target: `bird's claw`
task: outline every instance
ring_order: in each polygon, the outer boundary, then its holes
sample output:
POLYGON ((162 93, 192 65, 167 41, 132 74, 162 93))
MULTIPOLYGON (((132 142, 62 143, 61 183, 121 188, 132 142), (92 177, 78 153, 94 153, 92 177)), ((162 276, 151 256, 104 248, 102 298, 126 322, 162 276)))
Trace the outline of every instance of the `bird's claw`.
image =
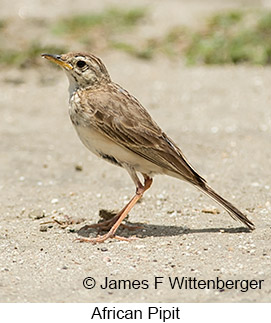
POLYGON ((116 235, 108 234, 104 234, 106 235, 98 236, 95 238, 87 238, 83 237, 77 238, 73 241, 86 242, 94 244, 98 243, 102 243, 108 239, 112 238, 115 239, 122 241, 130 242, 133 240, 139 239, 138 238, 134 236, 130 237, 124 237, 116 235))

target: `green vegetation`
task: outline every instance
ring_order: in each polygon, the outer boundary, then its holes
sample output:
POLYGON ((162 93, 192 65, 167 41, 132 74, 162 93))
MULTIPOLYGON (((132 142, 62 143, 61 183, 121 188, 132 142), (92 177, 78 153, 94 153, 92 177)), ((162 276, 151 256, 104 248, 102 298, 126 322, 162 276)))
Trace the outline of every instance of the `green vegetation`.
POLYGON ((19 50, 5 50, 1 49, 0 52, 0 64, 9 65, 14 65, 20 67, 25 67, 31 65, 36 65, 40 61, 40 57, 41 53, 63 53, 67 51, 67 49, 53 46, 43 46, 36 42, 33 42, 26 47, 26 49, 18 51, 19 50))
POLYGON ((125 51, 137 57, 150 59, 158 53, 166 55, 171 58, 184 57, 189 65, 196 64, 237 64, 241 63, 267 65, 265 64, 271 64, 271 12, 267 12, 247 10, 236 10, 234 11, 228 11, 213 15, 208 19, 204 26, 198 31, 193 30, 179 26, 171 29, 161 38, 147 40, 141 46, 137 47, 126 43, 114 44, 114 47, 125 51))
POLYGON ((150 59, 158 53, 166 55, 171 58, 184 57, 189 65, 196 64, 238 64, 242 63, 266 65, 271 63, 271 12, 256 11, 250 10, 236 10, 234 11, 227 11, 211 16, 199 31, 177 26, 169 31, 161 38, 147 40, 140 46, 136 46, 124 43, 115 43, 112 47, 125 51, 130 54, 137 57, 150 59))
POLYGON ((74 16, 67 18, 63 19, 56 24, 53 29, 53 32, 57 34, 62 34, 77 35, 80 33, 85 33, 91 31, 91 29, 95 29, 100 28, 107 32, 114 33, 114 32, 124 30, 128 28, 134 27, 146 15, 146 10, 142 8, 138 8, 127 10, 122 9, 118 8, 111 8, 107 9, 100 13, 93 13, 81 15, 74 16))
POLYGON ((126 52, 138 58, 145 59, 152 59, 156 54, 160 54, 165 55, 171 58, 175 58, 183 52, 184 44, 187 42, 186 37, 187 39, 186 29, 183 27, 175 27, 170 30, 164 37, 158 38, 152 38, 145 40, 142 44, 137 46, 123 42, 112 42, 111 45, 112 47, 126 52))
MULTIPOLYGON (((49 24, 44 20, 42 24, 45 32, 51 31, 51 35, 54 39, 55 44, 60 37, 63 44, 63 37, 67 38, 67 43, 73 43, 73 48, 78 47, 77 42, 81 43, 79 47, 82 48, 82 44, 87 50, 95 51, 101 49, 116 48, 112 44, 113 42, 112 37, 117 37, 121 32, 130 31, 146 16, 146 9, 142 8, 137 8, 128 10, 117 8, 110 8, 98 13, 93 13, 68 17, 60 20, 51 28, 49 24)), ((42 46, 37 37, 32 39, 26 39, 21 47, 22 41, 15 36, 15 41, 12 47, 3 41, 7 38, 5 34, 9 26, 6 21, 0 20, 0 39, 4 35, 0 51, 0 64, 5 65, 14 65, 19 67, 40 64, 40 54, 44 52, 53 53, 63 53, 69 50, 66 48, 51 46, 42 46), (19 46, 16 46, 17 39, 19 46)), ((31 22, 36 29, 36 21, 28 20, 28 28, 31 22)), ((137 57, 144 56, 144 53, 139 53, 137 57)))
POLYGON ((6 24, 7 23, 3 20, 0 20, 0 29, 4 28, 6 24))
POLYGON ((271 13, 258 11, 232 11, 218 14, 210 18, 202 31, 192 33, 190 42, 185 51, 188 64, 202 63, 209 64, 222 64, 231 63, 236 64, 241 63, 258 64, 265 65, 271 63, 271 13))
POLYGON ((131 44, 130 44, 123 42, 112 42, 111 45, 112 48, 120 50, 130 54, 138 58, 145 59, 152 59, 156 49, 156 45, 155 47, 151 40, 150 40, 146 42, 142 48, 142 46, 140 47, 139 45, 139 48, 131 44))
POLYGON ((167 31, 163 36, 148 38, 140 37, 136 29, 144 20, 148 16, 146 8, 125 9, 121 8, 109 8, 99 13, 87 13, 63 18, 55 22, 52 28, 47 21, 28 20, 25 28, 32 28, 39 31, 32 39, 27 38, 23 39, 24 34, 12 35, 12 21, 0 20, 0 39, 1 43, 0 56, 0 65, 14 65, 22 67, 40 63, 41 52, 58 53, 66 52, 67 48, 51 46, 43 47, 39 41, 46 33, 51 32, 49 36, 54 44, 66 42, 74 49, 78 48, 98 53, 104 50, 119 50, 140 59, 151 59, 158 55, 164 55, 171 59, 185 58, 187 64, 259 64, 264 65, 271 64, 271 11, 253 10, 236 10, 226 11, 213 15, 197 30, 180 26, 176 26, 167 31), (11 38, 15 41, 11 43, 6 40, 11 38))
POLYGON ((88 13, 81 15, 76 15, 62 19, 55 24, 52 29, 53 34, 71 39, 75 41, 79 42, 89 49, 99 49, 116 48, 120 47, 122 49, 133 54, 134 50, 128 50, 129 45, 119 46, 113 43, 120 43, 117 41, 113 41, 114 37, 118 39, 120 34, 123 34, 128 31, 131 32, 143 19, 146 15, 146 9, 144 8, 125 9, 117 8, 109 8, 99 13, 88 13))

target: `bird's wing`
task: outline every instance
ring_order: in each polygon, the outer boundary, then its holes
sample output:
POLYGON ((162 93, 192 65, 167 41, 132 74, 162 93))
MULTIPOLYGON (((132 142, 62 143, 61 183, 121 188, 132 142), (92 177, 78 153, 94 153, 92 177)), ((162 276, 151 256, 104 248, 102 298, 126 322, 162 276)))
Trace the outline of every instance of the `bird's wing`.
POLYGON ((195 184, 205 181, 192 167, 186 160, 180 149, 177 146, 160 128, 151 117, 146 110, 135 97, 131 96, 127 91, 115 84, 113 87, 106 90, 99 89, 95 90, 89 90, 89 95, 85 96, 81 96, 81 105, 86 107, 85 111, 87 111, 87 105, 92 107, 90 122, 92 126, 96 127, 98 131, 105 135, 119 145, 124 147, 153 163, 159 166, 177 174, 195 184))

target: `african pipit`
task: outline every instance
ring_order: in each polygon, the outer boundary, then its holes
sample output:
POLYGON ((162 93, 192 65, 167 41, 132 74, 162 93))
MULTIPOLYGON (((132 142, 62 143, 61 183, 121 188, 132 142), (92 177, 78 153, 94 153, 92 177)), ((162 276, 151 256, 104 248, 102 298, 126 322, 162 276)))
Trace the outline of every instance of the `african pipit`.
POLYGON ((254 229, 253 223, 241 212, 229 202, 216 193, 192 167, 188 162, 182 152, 173 141, 163 132, 136 98, 120 86, 112 81, 108 72, 102 61, 94 55, 85 53, 70 53, 61 55, 42 54, 43 57, 61 66, 67 74, 70 83, 69 88, 70 99, 69 112, 71 120, 82 142, 90 151, 107 161, 126 169, 136 186, 136 193, 126 206, 112 219, 92 226, 110 230, 105 234, 94 238, 83 238, 78 240, 95 243, 104 241, 109 238, 115 238, 123 240, 129 239, 117 236, 116 232, 121 223, 128 213, 145 192, 152 185, 152 179, 155 174, 165 174, 189 182, 218 202, 234 219, 238 219, 250 229, 254 229), (144 185, 140 180, 137 173, 142 173, 144 180, 144 185))

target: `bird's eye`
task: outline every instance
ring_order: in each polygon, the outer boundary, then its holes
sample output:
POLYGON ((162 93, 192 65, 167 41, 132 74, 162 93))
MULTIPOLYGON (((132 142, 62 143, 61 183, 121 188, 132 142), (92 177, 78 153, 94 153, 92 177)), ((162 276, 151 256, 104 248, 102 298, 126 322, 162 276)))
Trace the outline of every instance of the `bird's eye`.
POLYGON ((80 60, 77 62, 77 67, 81 68, 85 66, 86 64, 84 61, 80 60))

